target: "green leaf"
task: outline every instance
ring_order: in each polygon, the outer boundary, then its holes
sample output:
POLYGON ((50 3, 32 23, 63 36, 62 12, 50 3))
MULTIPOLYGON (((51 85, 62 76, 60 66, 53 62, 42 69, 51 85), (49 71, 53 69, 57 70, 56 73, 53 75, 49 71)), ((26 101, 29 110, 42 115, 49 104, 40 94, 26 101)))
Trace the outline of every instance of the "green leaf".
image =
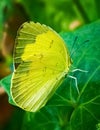
POLYGON ((4 22, 11 13, 12 4, 12 0, 1 0, 0 3, 0 39, 2 36, 3 27, 4 25, 3 24, 4 22), (10 10, 7 12, 7 13, 6 15, 5 10, 6 9, 10 10))
POLYGON ((12 98, 11 95, 10 91, 11 81, 12 75, 13 74, 9 75, 1 80, 0 79, 0 84, 4 89, 8 95, 9 99, 9 103, 10 103, 14 105, 16 104, 14 103, 12 98))
MULTIPOLYGON (((85 70, 89 72, 86 73, 77 71, 73 73, 73 76, 77 78, 78 85, 80 93, 78 96, 75 86, 75 82, 73 82, 73 80, 66 79, 65 84, 58 89, 60 90, 57 94, 60 98, 58 98, 58 102, 62 103, 62 105, 65 105, 65 103, 61 102, 61 98, 65 100, 66 100, 66 106, 67 106, 71 104, 74 109, 71 114, 70 117, 69 124, 70 124, 68 129, 73 130, 88 130, 95 130, 96 128, 96 124, 99 122, 100 118, 100 86, 100 75, 100 49, 100 21, 98 21, 92 24, 88 25, 87 25, 78 30, 73 33, 67 34, 62 34, 63 37, 67 44, 70 50, 70 45, 71 47, 74 41, 74 47, 75 53, 73 53, 72 58, 73 62, 73 66, 79 69, 85 70), (77 41, 75 43, 75 37, 78 37, 77 41), (66 96, 67 97, 67 101, 66 98, 66 96)), ((53 98, 52 103, 54 105, 56 105, 56 99, 53 98)), ((66 126, 67 128, 67 123, 66 126)))
POLYGON ((100 130, 100 124, 99 122, 96 126, 97 129, 95 130, 100 130))

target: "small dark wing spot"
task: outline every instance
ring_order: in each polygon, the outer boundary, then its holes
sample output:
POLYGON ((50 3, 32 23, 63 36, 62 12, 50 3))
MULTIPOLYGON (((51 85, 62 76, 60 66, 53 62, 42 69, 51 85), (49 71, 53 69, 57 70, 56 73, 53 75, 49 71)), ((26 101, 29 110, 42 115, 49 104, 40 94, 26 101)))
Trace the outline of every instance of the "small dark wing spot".
POLYGON ((40 54, 40 59, 44 58, 43 57, 43 54, 40 54))
POLYGON ((33 55, 36 56, 36 54, 33 55))
POLYGON ((49 48, 51 48, 54 42, 55 41, 51 40, 49 48))
POLYGON ((56 68, 58 65, 58 61, 56 64, 56 68))
POLYGON ((43 72, 46 72, 47 67, 44 67, 43 70, 43 72))
POLYGON ((56 77, 56 80, 58 80, 58 77, 56 77))

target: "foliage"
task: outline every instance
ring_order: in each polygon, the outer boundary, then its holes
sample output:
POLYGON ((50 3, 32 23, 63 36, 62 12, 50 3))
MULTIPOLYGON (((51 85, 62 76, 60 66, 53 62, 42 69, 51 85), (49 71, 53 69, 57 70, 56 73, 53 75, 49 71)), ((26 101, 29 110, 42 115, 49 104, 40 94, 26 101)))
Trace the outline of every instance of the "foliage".
MULTIPOLYGON (((67 77, 62 84, 55 93, 53 97, 49 100, 46 106, 39 111, 35 113, 31 113, 20 110, 21 109, 17 110, 17 115, 13 115, 12 120, 12 122, 10 122, 10 127, 6 129, 9 130, 17 130, 19 126, 20 130, 50 130, 82 130, 95 130, 96 128, 100 129, 96 126, 100 121, 100 77, 99 79, 100 73, 100 24, 100 20, 98 21, 93 23, 85 26, 73 32, 67 33, 61 33, 61 35, 65 41, 67 46, 68 46, 69 50, 72 55, 71 56, 73 63, 71 70, 73 69, 73 65, 76 68, 87 71, 89 72, 81 72, 77 71, 73 73, 70 70, 69 75, 72 75, 77 78, 79 90, 81 92, 78 94, 76 89, 74 80, 67 77), (20 122, 20 125, 17 121, 14 125, 13 123, 15 120, 19 121, 19 115, 22 114, 20 122)), ((1 80, 1 84, 8 93, 10 101, 12 104, 11 100, 10 89, 11 79, 10 81, 11 76, 11 75, 1 80)))
POLYGON ((1 0, 0 3, 0 27, 3 26, 4 22, 10 17, 13 15, 11 14, 17 15, 13 13, 20 11, 19 12, 19 17, 21 14, 25 17, 26 17, 24 11, 23 13, 23 8, 27 15, 27 16, 26 20, 30 20, 37 21, 44 24, 49 25, 55 29, 57 31, 66 31, 72 30, 86 23, 89 23, 100 18, 100 10, 99 5, 100 7, 100 1, 98 0, 94 1, 96 0, 83 0, 85 1, 79 0, 49 0, 51 1, 45 0, 7 0, 1 0), (16 7, 17 5, 17 9, 16 7))

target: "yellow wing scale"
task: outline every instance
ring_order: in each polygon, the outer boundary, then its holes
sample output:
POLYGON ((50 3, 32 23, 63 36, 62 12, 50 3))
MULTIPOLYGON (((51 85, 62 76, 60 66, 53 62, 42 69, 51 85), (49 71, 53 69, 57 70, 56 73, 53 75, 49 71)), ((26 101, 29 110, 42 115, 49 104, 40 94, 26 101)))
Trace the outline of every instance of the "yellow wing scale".
POLYGON ((68 71, 70 64, 69 55, 66 47, 65 46, 64 42, 60 36, 54 31, 50 28, 46 26, 39 23, 29 22, 31 23, 24 23, 19 30, 17 36, 16 41, 16 45, 14 55, 14 60, 15 68, 12 79, 11 92, 14 101, 18 106, 27 111, 31 111, 34 112, 38 110, 44 106, 56 90, 61 82, 64 76, 68 71), (16 66, 17 63, 17 68, 16 66))

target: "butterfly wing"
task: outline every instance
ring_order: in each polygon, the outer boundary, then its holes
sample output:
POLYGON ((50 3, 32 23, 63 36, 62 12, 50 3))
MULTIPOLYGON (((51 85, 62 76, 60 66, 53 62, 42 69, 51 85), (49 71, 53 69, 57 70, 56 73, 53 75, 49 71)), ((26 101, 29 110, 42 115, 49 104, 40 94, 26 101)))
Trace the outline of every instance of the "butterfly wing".
POLYGON ((42 25, 38 23, 31 22, 29 23, 24 23, 20 28, 17 35, 16 41, 16 45, 14 55, 14 60, 15 68, 12 79, 11 93, 14 101, 19 107, 28 111, 32 111, 34 112, 38 110, 45 105, 48 100, 52 95, 58 87, 62 80, 65 74, 66 71, 67 73, 70 65, 69 55, 67 49, 64 44, 64 42, 57 33, 50 28, 44 25, 42 25))

